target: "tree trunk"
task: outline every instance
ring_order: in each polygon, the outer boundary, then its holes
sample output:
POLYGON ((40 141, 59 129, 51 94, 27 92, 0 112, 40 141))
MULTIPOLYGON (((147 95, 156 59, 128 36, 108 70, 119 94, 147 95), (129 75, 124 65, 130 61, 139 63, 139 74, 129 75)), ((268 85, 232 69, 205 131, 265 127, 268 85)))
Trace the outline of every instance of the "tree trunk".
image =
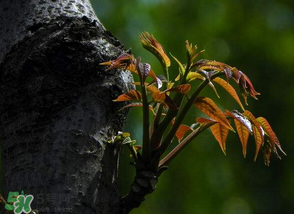
POLYGON ((0 7, 0 135, 2 147, 3 181, 3 196, 6 197, 10 191, 22 191, 26 194, 32 194, 34 198, 31 207, 41 213, 96 213, 101 214, 120 213, 120 197, 115 184, 117 174, 118 148, 106 142, 121 129, 124 121, 125 112, 117 112, 122 106, 111 101, 126 89, 131 79, 129 73, 123 72, 106 71, 99 63, 117 57, 124 49, 120 42, 109 33, 105 29, 95 15, 88 0, 0 0, 0 7))

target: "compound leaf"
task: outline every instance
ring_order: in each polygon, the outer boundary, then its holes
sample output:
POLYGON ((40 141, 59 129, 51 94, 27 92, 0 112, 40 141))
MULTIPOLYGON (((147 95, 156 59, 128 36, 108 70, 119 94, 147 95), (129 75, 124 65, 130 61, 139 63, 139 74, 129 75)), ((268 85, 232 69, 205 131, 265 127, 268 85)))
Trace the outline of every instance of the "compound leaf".
POLYGON ((205 114, 208 115, 208 116, 221 124, 231 130, 234 131, 234 130, 232 127, 224 114, 210 98, 204 97, 199 97, 195 99, 194 104, 195 106, 205 114))

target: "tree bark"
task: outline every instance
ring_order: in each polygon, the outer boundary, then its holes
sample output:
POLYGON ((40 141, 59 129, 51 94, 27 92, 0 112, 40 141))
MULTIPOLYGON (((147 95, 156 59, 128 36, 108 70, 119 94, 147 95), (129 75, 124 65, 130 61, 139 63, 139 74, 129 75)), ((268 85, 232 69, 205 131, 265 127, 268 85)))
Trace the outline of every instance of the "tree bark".
POLYGON ((2 147, 3 183, 3 196, 7 197, 9 191, 22 191, 26 194, 32 194, 34 198, 31 207, 40 213, 68 213, 101 214, 120 213, 120 203, 121 197, 115 185, 117 173, 118 153, 119 148, 106 142, 121 129, 124 122, 126 112, 119 112, 121 105, 111 101, 128 88, 131 77, 127 72, 106 71, 104 67, 99 66, 100 62, 107 61, 116 57, 124 51, 123 45, 106 30, 95 15, 88 0, 0 0, 0 135, 2 147))

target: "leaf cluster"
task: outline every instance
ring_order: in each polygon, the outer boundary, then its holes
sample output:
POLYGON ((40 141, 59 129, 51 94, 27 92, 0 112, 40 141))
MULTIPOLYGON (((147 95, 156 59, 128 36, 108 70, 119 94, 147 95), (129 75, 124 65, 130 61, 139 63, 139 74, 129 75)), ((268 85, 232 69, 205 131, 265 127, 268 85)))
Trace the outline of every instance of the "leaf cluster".
POLYGON ((130 146, 135 163, 140 157, 144 164, 151 170, 155 171, 166 165, 187 145, 204 130, 210 129, 213 135, 219 144, 224 154, 226 154, 226 141, 229 131, 237 132, 242 146, 242 150, 244 157, 246 157, 249 134, 254 136, 256 148, 254 160, 256 160, 260 149, 263 152, 265 164, 269 166, 271 154, 275 154, 279 158, 278 150, 284 154, 278 139, 267 120, 261 116, 257 118, 249 111, 245 109, 235 89, 231 84, 232 80, 239 88, 242 96, 246 105, 248 105, 247 98, 250 96, 256 100, 258 94, 249 78, 241 71, 234 67, 218 61, 203 59, 197 59, 203 51, 198 51, 197 47, 186 41, 186 46, 187 60, 185 64, 179 61, 175 56, 171 55, 178 67, 178 76, 173 81, 169 77, 169 69, 171 65, 171 61, 161 44, 150 33, 144 32, 141 36, 141 40, 143 47, 149 51, 159 59, 163 69, 164 75, 156 75, 150 64, 142 62, 140 58, 136 58, 131 54, 125 53, 113 60, 100 64, 108 66, 108 70, 127 70, 139 77, 139 82, 134 83, 135 89, 129 91, 117 97, 114 102, 128 102, 122 109, 133 107, 139 107, 143 108, 143 128, 142 151, 137 153, 138 147, 134 150, 134 144, 130 146), (235 110, 230 111, 228 110, 222 111, 211 98, 200 96, 201 93, 206 86, 210 86, 219 98, 215 85, 224 89, 237 103, 240 107, 242 112, 235 110), (191 107, 195 107, 207 116, 206 118, 200 117, 195 118, 195 123, 190 125, 182 124, 191 107), (178 140, 178 144, 166 156, 165 153, 175 136, 178 140), (230 121, 234 121, 235 129, 232 126, 230 121), (196 90, 192 90, 192 86, 196 86, 196 90))

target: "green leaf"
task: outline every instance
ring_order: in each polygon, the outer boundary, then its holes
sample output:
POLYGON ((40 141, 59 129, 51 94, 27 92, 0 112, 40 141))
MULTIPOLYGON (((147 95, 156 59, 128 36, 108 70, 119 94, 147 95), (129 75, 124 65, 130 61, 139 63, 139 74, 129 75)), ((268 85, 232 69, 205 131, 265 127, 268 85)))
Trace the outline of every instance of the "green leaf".
POLYGON ((183 76, 185 72, 185 68, 183 64, 174 56, 170 53, 170 54, 174 60, 178 63, 180 70, 180 71, 183 76))

